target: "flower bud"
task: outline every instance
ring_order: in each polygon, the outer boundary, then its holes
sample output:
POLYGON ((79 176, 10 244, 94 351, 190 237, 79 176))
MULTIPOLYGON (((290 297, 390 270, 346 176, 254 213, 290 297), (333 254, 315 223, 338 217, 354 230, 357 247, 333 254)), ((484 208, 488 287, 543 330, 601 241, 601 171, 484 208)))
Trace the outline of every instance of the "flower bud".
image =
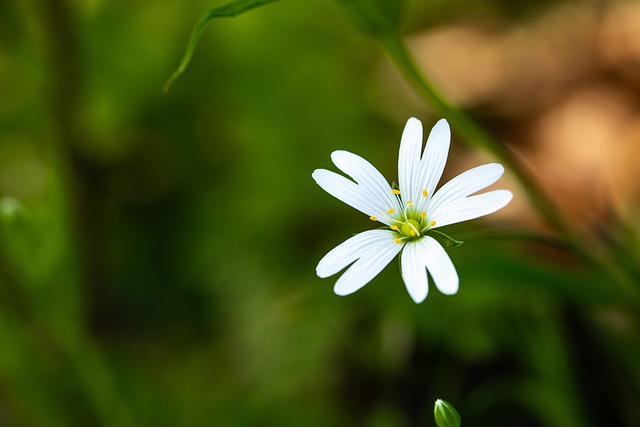
POLYGON ((11 222, 17 218, 22 208, 21 204, 14 198, 8 196, 0 197, 0 221, 5 222, 11 222))
POLYGON ((447 402, 438 398, 435 403, 434 410, 434 415, 435 421, 438 427, 460 427, 461 423, 461 418, 459 414, 454 407, 447 402))

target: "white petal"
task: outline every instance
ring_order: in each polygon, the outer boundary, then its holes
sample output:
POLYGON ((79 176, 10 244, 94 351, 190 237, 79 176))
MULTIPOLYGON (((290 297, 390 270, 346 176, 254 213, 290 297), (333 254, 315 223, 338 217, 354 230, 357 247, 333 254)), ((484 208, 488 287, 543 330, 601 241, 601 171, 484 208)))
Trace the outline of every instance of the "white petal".
POLYGON ((401 255, 401 274, 408 292, 415 303, 421 303, 427 297, 428 291, 428 283, 427 272, 421 248, 416 243, 420 241, 414 241, 406 244, 401 255))
POLYGON ((378 201, 379 210, 378 215, 389 210, 390 208, 399 209, 398 201, 392 192, 389 184, 383 176, 373 165, 363 158, 347 151, 340 150, 332 152, 331 157, 335 165, 345 173, 350 176, 358 183, 361 190, 370 194, 372 198, 378 201))
POLYGON ((435 210, 431 213, 429 218, 436 221, 435 228, 455 223, 466 221, 490 214, 502 208, 508 204, 513 196, 511 192, 507 190, 495 190, 489 192, 461 199, 455 200, 442 207, 435 210))
POLYGON ((401 194, 404 201, 415 199, 416 192, 419 182, 419 176, 420 158, 423 140, 423 131, 422 124, 418 119, 411 117, 406 124, 401 139, 398 162, 398 177, 401 194))
POLYGON ((352 293, 363 287, 377 275, 398 253, 404 245, 395 243, 394 239, 397 235, 393 232, 384 230, 377 230, 388 235, 383 238, 377 239, 369 245, 369 250, 361 255, 361 257, 339 278, 334 287, 334 292, 339 295, 347 295, 352 293))
POLYGON ((330 251, 320 260, 316 269, 317 275, 322 278, 326 278, 337 273, 372 249, 380 247, 383 243, 394 239, 395 235, 390 230, 370 230, 355 235, 345 241, 330 251))
POLYGON ((411 196, 420 201, 418 209, 422 210, 427 200, 422 197, 422 191, 427 190, 428 196, 432 195, 442 175, 446 162, 450 145, 451 134, 448 122, 444 119, 440 119, 432 129, 428 138, 422 159, 420 163, 418 187, 416 189, 416 194, 411 196))
POLYGON ((364 213, 369 216, 377 216, 379 221, 388 225, 392 222, 384 217, 380 218, 382 212, 386 210, 380 200, 375 198, 370 191, 359 186, 357 184, 341 175, 324 169, 317 169, 312 174, 312 176, 319 186, 328 193, 350 206, 364 213))
POLYGON ((448 182, 441 188, 437 192, 434 196, 429 205, 429 216, 431 219, 431 214, 441 207, 459 199, 462 199, 493 184, 502 176, 504 169, 502 165, 495 163, 478 166, 459 175, 448 182))
POLYGON ((416 242, 421 249, 423 260, 430 275, 431 275, 436 286, 443 294, 450 295, 457 293, 459 284, 459 278, 453 263, 444 249, 436 240, 428 236, 426 236, 416 242))

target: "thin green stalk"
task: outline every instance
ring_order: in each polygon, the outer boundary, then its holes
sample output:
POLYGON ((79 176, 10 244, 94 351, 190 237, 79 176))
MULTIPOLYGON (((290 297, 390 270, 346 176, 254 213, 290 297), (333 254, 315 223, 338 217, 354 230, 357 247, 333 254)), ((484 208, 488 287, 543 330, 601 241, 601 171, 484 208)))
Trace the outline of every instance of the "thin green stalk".
POLYGON ((527 193, 534 206, 547 223, 555 230, 566 244, 584 263, 593 267, 600 273, 604 273, 606 282, 611 281, 618 284, 621 291, 634 301, 640 303, 640 295, 633 281, 607 253, 603 253, 602 249, 588 244, 564 219, 553 203, 523 168, 505 148, 487 133, 468 115, 463 111, 450 104, 420 72, 407 49, 405 44, 397 32, 390 31, 376 37, 382 44, 393 61, 407 79, 430 106, 447 119, 466 141, 470 145, 488 151, 501 161, 519 181, 527 193))
MULTIPOLYGON (((572 251, 573 249, 572 245, 557 237, 530 231, 518 230, 488 230, 486 231, 479 231, 460 236, 456 236, 465 242, 487 240, 507 240, 511 241, 516 240, 533 242, 543 244, 552 247, 565 250, 572 251)), ((579 254, 572 253, 579 256, 579 254)))
POLYGON ((418 70, 401 38, 395 33, 390 33, 380 39, 392 59, 407 79, 433 108, 447 119, 455 130, 459 132, 468 144, 490 152, 506 166, 518 179, 541 214, 549 225, 563 234, 569 233, 568 227, 562 219, 555 206, 550 202, 548 198, 528 175, 522 171, 522 166, 518 164, 506 149, 489 135, 469 116, 449 103, 418 70))
POLYGON ((106 426, 135 426, 132 405, 124 399, 114 376, 114 369, 82 326, 77 324, 74 317, 80 310, 78 296, 87 290, 81 286, 93 286, 97 288, 104 283, 98 227, 94 220, 96 209, 95 196, 91 190, 99 178, 98 168, 92 159, 77 148, 87 139, 79 124, 84 90, 84 59, 81 55, 80 42, 78 38, 73 5, 70 0, 41 0, 36 3, 44 38, 52 88, 50 102, 54 136, 48 150, 52 178, 49 211, 54 229, 61 236, 53 236, 63 240, 64 246, 60 248, 60 260, 69 263, 54 264, 50 280, 63 280, 69 287, 61 299, 71 310, 58 304, 54 304, 50 298, 31 301, 35 313, 33 323, 39 327, 59 352, 63 364, 71 366, 76 377, 69 380, 75 388, 68 392, 82 392, 90 409, 106 426), (76 275, 76 268, 84 273, 84 284, 76 275), (61 268, 72 277, 60 274, 56 268, 61 268), (75 261, 78 252, 84 253, 81 260, 75 261), (80 248, 76 253, 74 245, 80 248))

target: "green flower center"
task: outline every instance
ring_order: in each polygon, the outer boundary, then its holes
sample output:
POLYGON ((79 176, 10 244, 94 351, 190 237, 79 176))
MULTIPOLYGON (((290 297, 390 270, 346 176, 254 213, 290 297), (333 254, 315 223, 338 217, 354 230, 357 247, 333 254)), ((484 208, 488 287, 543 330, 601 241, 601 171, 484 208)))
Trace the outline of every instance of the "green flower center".
MULTIPOLYGON (((400 214, 396 213, 394 207, 389 208, 386 213, 381 214, 393 223, 390 226, 390 229, 400 234, 395 238, 395 242, 399 244, 404 241, 416 239, 422 237, 426 231, 435 226, 436 221, 427 219, 427 215, 426 211, 418 211, 415 203, 409 200, 403 203, 398 189, 391 189, 392 194, 395 195, 400 205, 404 206, 400 214)), ((423 198, 428 198, 428 192, 424 188, 421 193, 423 198)), ((373 221, 378 221, 378 217, 374 215, 369 218, 373 221)))
POLYGON ((419 222, 413 219, 408 219, 403 222, 399 228, 400 233, 401 233, 408 238, 412 238, 419 237, 421 233, 422 228, 419 222))

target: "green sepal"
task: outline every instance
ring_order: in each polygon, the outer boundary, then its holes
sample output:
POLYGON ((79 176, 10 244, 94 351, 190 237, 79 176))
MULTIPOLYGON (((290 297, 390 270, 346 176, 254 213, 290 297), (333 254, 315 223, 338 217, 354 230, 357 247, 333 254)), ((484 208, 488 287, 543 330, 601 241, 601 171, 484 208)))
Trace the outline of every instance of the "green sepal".
POLYGON ((465 242, 454 239, 442 232, 437 230, 428 230, 426 234, 432 237, 442 245, 446 249, 452 249, 457 247, 463 244, 465 242))
POLYGON ((196 46, 207 24, 214 18, 231 17, 236 17, 252 9, 279 1, 277 0, 234 0, 227 4, 216 8, 210 9, 203 14, 197 22, 192 32, 183 57, 181 62, 178 67, 166 82, 163 87, 163 92, 167 93, 174 81, 185 71, 189 64, 196 46))

